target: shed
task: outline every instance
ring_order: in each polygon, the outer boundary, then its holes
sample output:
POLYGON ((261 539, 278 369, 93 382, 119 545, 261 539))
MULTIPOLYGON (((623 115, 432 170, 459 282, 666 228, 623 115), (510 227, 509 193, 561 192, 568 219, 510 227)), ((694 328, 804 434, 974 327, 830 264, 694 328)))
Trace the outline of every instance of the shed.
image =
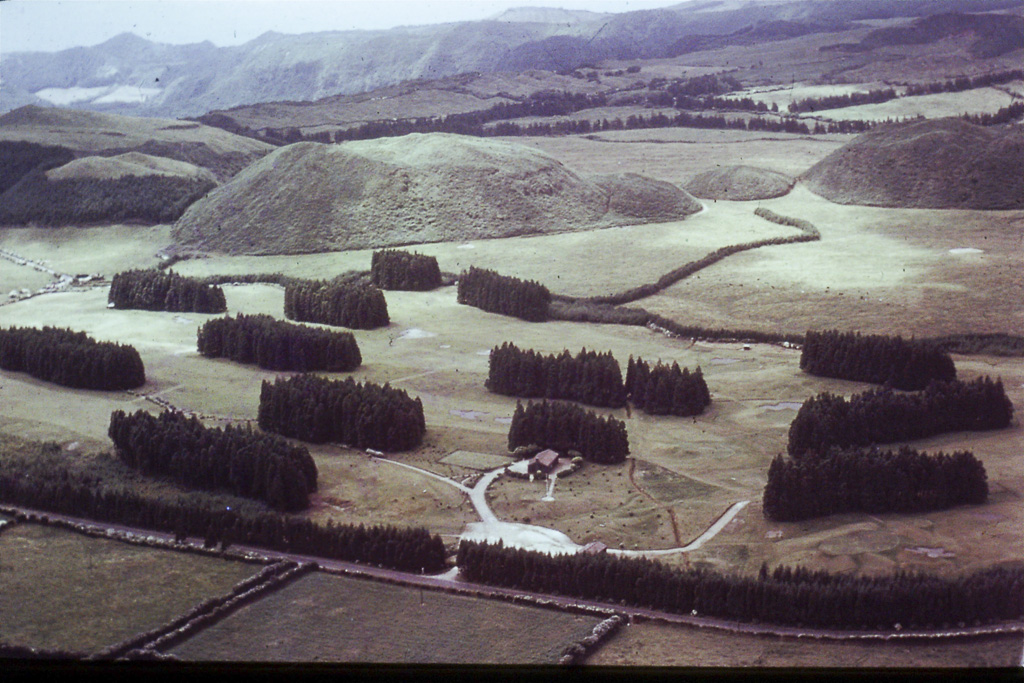
POLYGON ((584 546, 582 553, 589 555, 594 555, 603 553, 607 550, 608 546, 600 541, 593 541, 584 546))
POLYGON ((555 450, 547 449, 539 453, 530 460, 527 469, 528 473, 533 474, 541 473, 548 474, 553 470, 559 458, 559 454, 555 450))

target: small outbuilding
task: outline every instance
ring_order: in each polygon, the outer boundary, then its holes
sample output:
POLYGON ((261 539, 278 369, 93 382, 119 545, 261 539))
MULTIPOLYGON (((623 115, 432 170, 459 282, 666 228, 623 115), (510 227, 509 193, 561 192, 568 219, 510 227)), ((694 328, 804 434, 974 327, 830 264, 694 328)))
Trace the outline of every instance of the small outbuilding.
POLYGON ((600 541, 594 541, 587 544, 582 550, 583 554, 592 555, 603 554, 607 550, 608 546, 600 541))
POLYGON ((527 470, 529 474, 549 474, 556 466, 560 455, 555 450, 547 449, 539 453, 529 461, 527 470))

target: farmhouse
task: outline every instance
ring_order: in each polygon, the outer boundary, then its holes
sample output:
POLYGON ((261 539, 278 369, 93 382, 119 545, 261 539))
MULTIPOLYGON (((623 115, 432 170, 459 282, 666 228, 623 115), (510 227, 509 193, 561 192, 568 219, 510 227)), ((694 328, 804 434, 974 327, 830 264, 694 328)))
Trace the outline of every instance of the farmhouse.
POLYGON ((582 553, 589 555, 596 555, 605 553, 608 547, 607 545, 599 541, 592 541, 582 548, 582 553))
POLYGON ((548 449, 539 453, 529 461, 527 469, 528 473, 532 475, 537 474, 548 474, 553 470, 559 459, 559 454, 552 450, 548 449))

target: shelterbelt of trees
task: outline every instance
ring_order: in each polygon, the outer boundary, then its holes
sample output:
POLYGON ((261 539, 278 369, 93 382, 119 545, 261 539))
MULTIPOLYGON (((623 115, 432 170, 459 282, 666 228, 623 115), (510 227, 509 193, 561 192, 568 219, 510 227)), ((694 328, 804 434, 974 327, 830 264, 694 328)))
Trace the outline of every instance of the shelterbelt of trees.
POLYGON ((286 282, 284 309, 286 318, 302 322, 311 322, 357 329, 371 329, 386 326, 390 323, 386 300, 382 292, 376 286, 342 281, 298 280, 286 282))
POLYGON ((852 396, 849 400, 826 392, 810 398, 804 402, 790 426, 788 441, 788 454, 797 459, 809 452, 822 453, 833 447, 862 446, 912 440, 952 431, 979 431, 1006 428, 1012 418, 1014 407, 1006 395, 1001 381, 983 377, 970 382, 954 381, 944 382, 932 381, 923 392, 900 393, 884 388, 852 396))
POLYGON ((174 411, 166 411, 157 416, 141 410, 129 415, 120 410, 112 413, 108 433, 122 462, 149 475, 162 475, 188 487, 209 490, 228 490, 234 494, 263 501, 279 511, 299 511, 309 507, 309 495, 317 490, 317 468, 306 447, 292 445, 284 439, 243 427, 207 428, 196 418, 174 411))
POLYGON ((441 286, 442 282, 441 272, 436 257, 396 250, 386 249, 373 252, 371 259, 371 277, 374 285, 385 290, 397 290, 428 291, 441 286))
POLYGON ((349 378, 338 382, 305 373, 288 379, 278 377, 274 382, 263 381, 257 422, 261 429, 312 443, 337 442, 356 448, 370 448, 386 451, 404 451, 419 447, 426 429, 422 404, 419 398, 410 398, 406 392, 386 384, 382 386, 371 383, 360 384, 349 378))
POLYGON ((146 380, 144 365, 135 347, 109 342, 100 342, 81 332, 51 327, 25 328, 12 327, 0 330, 0 369, 26 373, 38 379, 68 387, 101 390, 122 390, 135 388, 144 384, 146 380))
POLYGON ((585 460, 601 464, 613 464, 623 462, 629 453, 628 435, 624 423, 610 416, 602 417, 571 403, 541 401, 536 403, 529 401, 525 408, 518 401, 510 426, 508 437, 508 448, 511 452, 520 447, 533 445, 565 452, 572 450, 578 451, 585 460))
POLYGON ((489 374, 485 384, 492 393, 525 398, 542 398, 571 400, 595 406, 618 408, 625 404, 625 390, 619 365, 610 352, 600 353, 583 349, 573 358, 567 349, 558 355, 543 355, 531 349, 522 350, 509 341, 491 350, 489 362, 489 374))
POLYGON ((652 415, 672 415, 684 417, 701 414, 711 403, 710 393, 699 366, 692 374, 687 368, 680 369, 679 364, 674 362, 671 366, 658 362, 653 368, 641 358, 634 360, 631 355, 628 363, 625 386, 630 402, 645 412, 652 415))
POLYGON ((898 336, 864 335, 857 333, 843 333, 834 330, 822 332, 808 331, 805 336, 800 361, 801 369, 814 375, 889 385, 897 389, 908 390, 922 390, 932 381, 951 381, 956 379, 955 365, 949 355, 931 343, 912 340, 907 341, 898 336))
POLYGON ((505 342, 491 350, 486 388, 495 393, 524 398, 539 398, 569 400, 599 407, 621 408, 628 400, 637 407, 652 415, 692 416, 702 413, 712 399, 699 367, 693 374, 674 363, 670 366, 659 363, 653 368, 641 358, 630 357, 625 383, 618 362, 610 352, 600 353, 583 349, 574 357, 566 350, 557 355, 543 355, 531 349, 522 351, 512 343, 505 342))
POLYGON ((282 551, 375 565, 411 572, 437 572, 444 569, 446 553, 441 538, 420 527, 345 525, 329 521, 322 526, 303 516, 287 515, 255 508, 255 503, 225 506, 222 501, 196 492, 161 498, 144 495, 134 488, 100 479, 93 472, 76 469, 57 444, 28 443, 16 445, 5 439, 0 456, 0 502, 101 521, 173 533, 180 539, 190 536, 203 537, 208 546, 238 543, 282 551))
POLYGON ((948 455, 941 452, 930 455, 903 446, 898 451, 883 451, 876 448, 832 448, 823 453, 805 452, 802 457, 786 459, 780 454, 771 463, 763 496, 763 513, 769 519, 786 522, 851 512, 874 514, 891 513, 916 513, 943 509, 964 504, 983 504, 988 498, 987 476, 983 464, 969 451, 961 451, 948 455))
POLYGON ((468 271, 461 272, 458 283, 457 298, 458 303, 473 306, 486 311, 519 318, 531 322, 547 321, 551 295, 546 287, 536 281, 526 281, 508 276, 503 276, 491 270, 477 268, 471 266, 468 271))
POLYGON ((646 607, 679 614, 693 614, 739 621, 842 630, 871 630, 947 628, 1021 619, 1024 614, 1024 566, 999 567, 950 578, 903 572, 888 576, 834 574, 802 568, 778 567, 770 571, 765 564, 757 577, 724 574, 711 570, 671 567, 652 560, 620 557, 606 554, 572 554, 554 555, 462 540, 457 561, 462 576, 471 581, 512 588, 646 607))
POLYGON ((214 358, 224 357, 240 363, 255 364, 264 369, 307 372, 317 370, 337 372, 351 372, 363 362, 357 342, 351 333, 323 329, 288 323, 264 314, 250 315, 238 314, 235 318, 229 317, 210 319, 198 330, 197 349, 204 356, 214 358))
POLYGON ((223 291, 220 287, 204 284, 196 279, 185 277, 173 272, 163 272, 153 269, 146 270, 131 270, 118 273, 112 278, 108 301, 119 309, 137 309, 157 311, 212 313, 222 313, 226 311, 226 301, 223 291))

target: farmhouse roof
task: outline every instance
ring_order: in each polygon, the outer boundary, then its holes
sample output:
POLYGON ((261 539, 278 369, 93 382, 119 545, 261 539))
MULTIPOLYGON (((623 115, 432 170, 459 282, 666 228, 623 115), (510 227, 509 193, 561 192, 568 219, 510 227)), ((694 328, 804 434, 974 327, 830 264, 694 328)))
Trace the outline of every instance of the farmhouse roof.
POLYGON ((559 455, 555 450, 548 449, 539 453, 534 457, 534 461, 545 468, 550 468, 557 462, 559 455))
POLYGON ((602 553, 606 551, 608 547, 607 545, 599 541, 593 541, 584 546, 583 553, 591 555, 602 553))

